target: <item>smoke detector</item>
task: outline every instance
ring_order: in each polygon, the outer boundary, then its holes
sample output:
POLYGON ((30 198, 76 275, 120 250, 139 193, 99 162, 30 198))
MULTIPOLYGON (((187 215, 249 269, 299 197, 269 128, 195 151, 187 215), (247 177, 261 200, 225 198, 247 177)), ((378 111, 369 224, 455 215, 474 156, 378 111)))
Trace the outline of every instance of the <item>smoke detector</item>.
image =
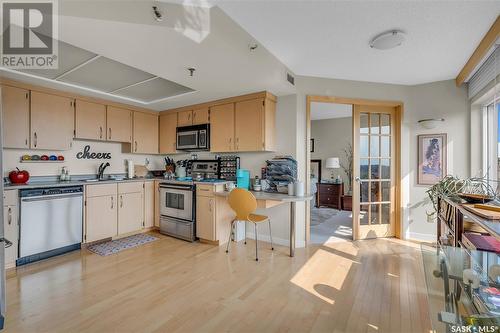
POLYGON ((405 35, 402 31, 398 30, 392 30, 380 34, 373 38, 370 42, 370 47, 381 50, 385 50, 394 48, 399 46, 406 40, 405 35))

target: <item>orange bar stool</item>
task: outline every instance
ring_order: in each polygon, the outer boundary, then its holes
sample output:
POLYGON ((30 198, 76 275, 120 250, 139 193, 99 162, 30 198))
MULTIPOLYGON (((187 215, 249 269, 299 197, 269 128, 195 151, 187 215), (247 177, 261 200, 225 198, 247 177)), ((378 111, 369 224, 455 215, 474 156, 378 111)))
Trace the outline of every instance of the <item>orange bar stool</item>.
MULTIPOLYGON (((226 253, 228 253, 231 240, 231 234, 234 222, 243 221, 253 223, 255 232, 255 243, 256 261, 258 261, 258 255, 257 224, 268 222, 271 245, 271 250, 274 250, 272 239, 271 226, 269 217, 264 215, 254 214, 254 213, 257 208, 257 201, 254 195, 247 190, 240 188, 234 188, 229 195, 228 202, 231 208, 236 214, 235 218, 231 221, 231 225, 228 243, 226 249, 226 253)), ((246 243, 246 233, 245 235, 245 245, 246 243)))

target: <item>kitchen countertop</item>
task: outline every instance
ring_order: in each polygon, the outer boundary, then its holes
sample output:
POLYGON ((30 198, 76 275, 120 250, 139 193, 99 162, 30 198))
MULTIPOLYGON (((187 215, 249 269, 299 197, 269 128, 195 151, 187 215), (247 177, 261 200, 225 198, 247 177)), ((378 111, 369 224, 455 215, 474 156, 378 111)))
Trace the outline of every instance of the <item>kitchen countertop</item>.
POLYGON ((25 189, 37 188, 58 187, 63 187, 85 185, 110 184, 117 183, 135 182, 139 182, 159 180, 165 180, 161 177, 157 178, 139 178, 119 180, 88 181, 83 180, 61 181, 36 182, 24 184, 4 184, 4 190, 25 189))
POLYGON ((157 180, 163 183, 176 184, 193 184, 214 185, 225 184, 231 181, 208 182, 198 181, 190 181, 168 180, 161 177, 154 178, 138 178, 118 180, 89 181, 83 180, 59 181, 38 181, 30 183, 24 184, 4 184, 4 190, 25 189, 37 188, 58 187, 78 186, 85 185, 112 184, 117 183, 136 182, 153 181, 157 180))
MULTIPOLYGON (((254 195, 257 200, 269 200, 273 201, 292 202, 308 201, 312 199, 314 195, 305 195, 301 197, 297 196, 291 196, 287 194, 281 193, 272 192, 253 191, 249 191, 254 195)), ((221 196, 225 197, 229 196, 230 192, 226 191, 216 192, 215 193, 216 196, 221 196)))

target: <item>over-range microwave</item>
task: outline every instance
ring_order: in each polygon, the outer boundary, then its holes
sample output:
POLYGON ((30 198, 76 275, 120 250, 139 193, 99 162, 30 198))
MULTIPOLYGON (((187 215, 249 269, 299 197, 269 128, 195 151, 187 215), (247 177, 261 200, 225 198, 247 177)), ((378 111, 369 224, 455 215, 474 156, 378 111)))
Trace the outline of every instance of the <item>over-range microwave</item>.
POLYGON ((210 150, 210 124, 201 124, 203 125, 198 125, 178 127, 176 132, 177 134, 176 146, 177 150, 186 150, 191 151, 210 150))

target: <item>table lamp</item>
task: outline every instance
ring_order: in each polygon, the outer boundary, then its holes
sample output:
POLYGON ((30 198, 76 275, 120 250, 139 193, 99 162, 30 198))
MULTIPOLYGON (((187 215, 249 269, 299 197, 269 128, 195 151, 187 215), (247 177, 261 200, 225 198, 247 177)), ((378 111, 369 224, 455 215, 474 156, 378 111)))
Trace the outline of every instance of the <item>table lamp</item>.
MULTIPOLYGON (((326 159, 326 168, 329 169, 338 169, 340 168, 340 164, 339 159, 338 157, 331 157, 326 159)), ((331 178, 332 180, 334 179, 333 170, 332 170, 331 174, 331 178)), ((338 175, 337 178, 337 182, 340 182, 340 175, 338 175)))

